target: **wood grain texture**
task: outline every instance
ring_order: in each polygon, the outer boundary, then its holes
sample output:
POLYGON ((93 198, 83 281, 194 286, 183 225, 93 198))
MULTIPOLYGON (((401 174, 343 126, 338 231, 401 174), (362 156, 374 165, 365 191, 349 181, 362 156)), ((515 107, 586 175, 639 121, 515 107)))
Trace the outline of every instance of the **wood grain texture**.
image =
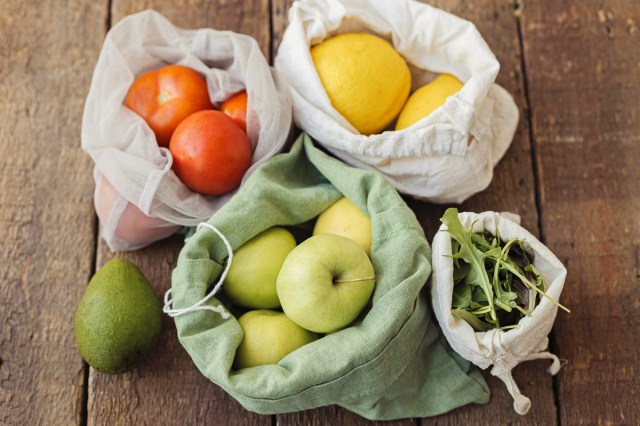
MULTIPOLYGON (((172 318, 164 317, 160 342, 151 356, 143 365, 131 372, 118 376, 103 375, 91 370, 89 380, 88 425, 117 424, 127 425, 134 424, 172 425, 181 423, 204 425, 271 425, 271 416, 261 416, 248 412, 222 390, 202 375, 178 341, 176 328, 172 318)), ((221 30, 231 30, 248 34, 256 38, 266 53, 269 47, 269 20, 268 1, 251 2, 231 1, 131 1, 115 0, 112 9, 113 24, 125 16, 149 8, 153 8, 164 15, 176 25, 185 28, 209 27, 221 30)), ((160 301, 170 285, 170 275, 177 262, 179 252, 183 244, 180 237, 176 236, 144 249, 125 253, 111 253, 104 241, 100 240, 98 250, 98 267, 114 256, 125 257, 138 265, 151 282, 160 301)))
POLYGON ((62 425, 80 422, 82 406, 83 363, 74 344, 73 327, 75 308, 92 271, 95 221, 91 203, 92 187, 87 178, 91 172, 91 160, 80 148, 80 128, 84 98, 90 82, 90 75, 103 35, 106 8, 80 1, 14 2, 2 0, 0 4, 0 142, 3 151, 0 160, 0 307, 0 424, 48 424, 53 418, 62 425))
POLYGON ((271 0, 271 14, 272 30, 271 34, 272 40, 271 44, 272 48, 272 58, 275 58, 283 35, 288 23, 288 15, 289 9, 294 0, 271 0))
POLYGON ((277 426, 296 426, 300 425, 311 426, 338 425, 343 426, 368 426, 372 425, 385 426, 410 426, 417 425, 418 419, 405 419, 390 421, 370 421, 354 413, 340 407, 334 405, 300 412, 277 415, 277 426))
POLYGON ((555 337, 559 355, 569 361, 558 376, 558 399, 561 403, 560 418, 562 424, 640 424, 640 389, 638 361, 640 357, 640 295, 637 290, 640 283, 640 196, 638 192, 640 185, 640 4, 636 1, 611 1, 595 2, 565 1, 540 3, 528 0, 524 5, 522 27, 532 113, 532 122, 541 192, 542 232, 548 245, 568 267, 568 274, 562 299, 572 310, 570 315, 558 314, 555 337))
POLYGON ((164 15, 176 26, 189 29, 208 28, 233 31, 248 35, 256 39, 267 59, 269 61, 270 43, 270 26, 269 21, 270 13, 269 0, 255 0, 249 1, 237 0, 112 0, 112 20, 114 24, 124 16, 148 9, 153 9, 164 15))

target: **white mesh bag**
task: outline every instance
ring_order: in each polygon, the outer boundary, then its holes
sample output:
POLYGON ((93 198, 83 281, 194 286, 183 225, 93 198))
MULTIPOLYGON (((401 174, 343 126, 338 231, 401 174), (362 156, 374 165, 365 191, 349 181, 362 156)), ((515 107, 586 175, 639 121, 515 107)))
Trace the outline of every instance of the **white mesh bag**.
POLYGON ((268 64, 256 41, 247 35, 209 29, 187 30, 177 28, 159 13, 150 10, 126 17, 113 27, 107 35, 95 69, 89 93, 85 104, 82 127, 82 148, 94 159, 96 188, 95 200, 104 238, 112 250, 130 250, 139 248, 167 235, 181 226, 193 226, 210 218, 236 191, 220 196, 203 196, 188 189, 171 170, 172 159, 169 150, 158 146, 153 132, 143 119, 122 104, 136 76, 168 64, 180 64, 196 70, 206 78, 210 100, 216 105, 238 91, 246 90, 248 95, 247 118, 247 132, 252 148, 252 164, 245 176, 245 180, 258 165, 283 149, 292 125, 291 99, 285 82, 268 64), (149 216, 148 220, 138 220, 138 232, 123 232, 122 219, 129 222, 149 216), (113 199, 109 186, 114 187, 119 197, 113 199), (129 204, 140 210, 136 213, 126 213, 134 211, 129 204), (105 177, 110 185, 101 183, 105 177))
POLYGON ((486 188, 492 179, 493 168, 506 151, 513 137, 518 121, 518 110, 510 95, 494 82, 499 70, 499 63, 473 24, 436 8, 410 0, 299 0, 293 4, 289 12, 289 23, 278 50, 275 66, 286 78, 292 89, 295 123, 340 159, 356 167, 379 170, 399 191, 417 198, 441 203, 460 202, 486 188), (339 33, 370 32, 387 39, 408 63, 412 72, 412 92, 441 73, 454 74, 465 86, 429 116, 401 131, 389 131, 369 136, 362 135, 334 109, 315 69, 309 48, 339 33))

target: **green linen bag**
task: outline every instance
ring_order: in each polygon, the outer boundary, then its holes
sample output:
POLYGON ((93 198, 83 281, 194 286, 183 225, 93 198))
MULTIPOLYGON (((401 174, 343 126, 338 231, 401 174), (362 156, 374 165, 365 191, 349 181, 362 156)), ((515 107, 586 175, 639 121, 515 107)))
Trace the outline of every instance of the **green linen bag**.
MULTIPOLYGON (((255 171, 236 195, 208 221, 227 238, 233 251, 259 233, 275 225, 311 229, 315 217, 344 194, 371 217, 373 241, 371 256, 377 278, 370 306, 362 320, 343 330, 323 337, 292 352, 277 364, 237 370, 233 368, 235 352, 244 335, 235 317, 223 318, 218 313, 205 310, 193 310, 174 317, 179 339, 202 373, 241 403, 246 409, 263 414, 285 413, 336 404, 369 419, 376 420, 433 416, 472 402, 485 403, 489 398, 489 390, 480 372, 450 349, 432 317, 425 284, 431 272, 431 251, 422 229, 415 216, 396 191, 379 173, 350 167, 315 148, 310 138, 304 133, 294 144, 290 152, 273 157, 255 171)), ((228 255, 225 243, 211 228, 201 227, 185 244, 172 277, 173 309, 185 309, 199 302, 219 278, 228 255)), ((220 299, 211 298, 206 303, 215 308, 221 304, 220 299)))

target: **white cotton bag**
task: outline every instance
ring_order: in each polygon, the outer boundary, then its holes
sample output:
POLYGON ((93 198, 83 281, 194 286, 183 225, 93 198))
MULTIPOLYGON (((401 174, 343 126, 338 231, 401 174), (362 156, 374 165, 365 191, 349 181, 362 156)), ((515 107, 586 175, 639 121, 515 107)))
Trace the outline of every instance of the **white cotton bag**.
POLYGON ((487 187, 492 179, 493 168, 504 154, 512 139, 518 122, 518 110, 511 96, 494 82, 499 70, 499 63, 473 24, 436 8, 410 0, 297 0, 289 10, 289 23, 278 50, 274 65, 286 78, 292 90, 295 123, 337 157, 353 166, 380 171, 399 191, 417 198, 440 203, 460 202, 487 187), (351 32, 369 32, 387 39, 408 63, 412 73, 412 92, 442 73, 453 74, 464 83, 464 87, 433 113, 406 129, 367 136, 361 134, 334 109, 323 87, 310 54, 311 47, 335 35, 351 32))
MULTIPOLYGON (((432 247, 432 259, 433 273, 431 279, 431 293, 434 312, 447 340, 454 350, 463 357, 483 369, 491 368, 491 374, 501 379, 514 399, 514 410, 520 414, 526 414, 531 406, 530 399, 520 393, 511 373, 512 369, 521 362, 535 359, 548 358, 554 360, 547 371, 554 376, 559 370, 561 365, 557 356, 546 351, 548 344, 548 335, 552 328, 558 309, 557 305, 548 299, 543 297, 530 315, 523 318, 518 323, 519 327, 504 331, 495 329, 485 332, 475 332, 467 322, 452 315, 452 297, 454 285, 451 237, 443 223, 433 240, 432 247)), ((464 229, 480 233, 488 232, 494 235, 498 232, 503 241, 514 239, 524 239, 533 254, 533 263, 542 275, 546 294, 554 300, 559 302, 567 271, 554 254, 531 234, 519 225, 519 217, 509 214, 499 214, 495 212, 486 212, 478 214, 465 212, 457 215, 464 229)))
POLYGON ((292 126, 291 98, 285 82, 268 64, 257 42, 247 35, 209 29, 187 30, 178 28, 157 12, 150 10, 125 17, 111 29, 107 35, 94 72, 89 93, 85 104, 82 127, 82 147, 95 162, 94 176, 96 183, 95 204, 103 228, 102 235, 112 250, 133 250, 165 237, 170 227, 193 226, 209 219, 236 191, 219 196, 206 196, 190 191, 171 170, 172 158, 168 149, 159 147, 153 132, 143 119, 123 105, 128 90, 136 77, 146 72, 171 64, 184 65, 197 71, 206 78, 210 100, 215 106, 239 91, 246 90, 248 95, 247 116, 247 133, 252 149, 252 164, 242 182, 263 162, 284 148, 292 126), (140 220, 140 227, 162 228, 157 232, 146 232, 132 236, 118 232, 118 225, 129 203, 153 220, 140 220), (102 177, 106 178, 120 196, 115 202, 106 202, 102 190, 102 177))

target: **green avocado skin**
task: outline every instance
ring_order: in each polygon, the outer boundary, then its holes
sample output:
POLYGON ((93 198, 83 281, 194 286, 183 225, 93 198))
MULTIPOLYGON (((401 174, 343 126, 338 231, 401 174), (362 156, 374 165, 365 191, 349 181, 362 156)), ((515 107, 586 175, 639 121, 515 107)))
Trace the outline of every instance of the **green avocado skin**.
POLYGON ((162 326, 162 313, 154 291, 149 282, 140 270, 130 261, 123 259, 111 259, 91 279, 80 301, 75 315, 74 328, 76 343, 83 358, 89 365, 99 372, 113 374, 121 373, 135 368, 147 357, 158 341, 162 326))

